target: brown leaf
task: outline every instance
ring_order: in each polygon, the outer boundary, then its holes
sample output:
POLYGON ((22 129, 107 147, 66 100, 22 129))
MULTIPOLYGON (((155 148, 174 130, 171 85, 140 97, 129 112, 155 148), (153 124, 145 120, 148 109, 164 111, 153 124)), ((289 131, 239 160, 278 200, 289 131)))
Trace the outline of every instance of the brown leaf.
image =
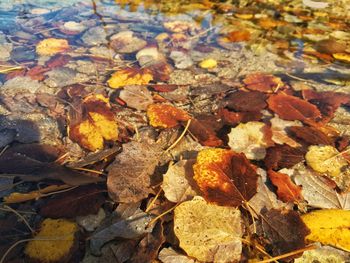
POLYGON ((264 161, 267 168, 270 169, 276 170, 284 168, 289 168, 300 162, 304 160, 304 156, 306 152, 306 150, 302 148, 294 148, 287 145, 280 145, 282 146, 278 146, 272 147, 267 149, 266 156, 264 161))
POLYGON ((277 187, 277 194, 280 200, 284 202, 297 202, 303 199, 301 192, 301 187, 298 186, 293 183, 288 175, 278 172, 274 172, 271 168, 268 172, 269 179, 270 179, 273 185, 277 187))
POLYGON ((210 202, 214 202, 220 205, 239 206, 245 201, 247 201, 255 195, 257 187, 257 177, 256 169, 243 154, 236 153, 230 150, 213 148, 209 149, 205 149, 199 152, 196 163, 193 167, 194 171, 194 179, 202 192, 205 199, 210 202))
POLYGON ((56 55, 51 58, 46 62, 46 66, 51 69, 64 66, 65 65, 70 61, 71 57, 69 55, 59 54, 57 55, 56 55))
POLYGON ((221 139, 217 137, 216 132, 214 131, 212 126, 209 126, 205 124, 205 122, 195 119, 191 119, 191 122, 189 126, 189 130, 194 137, 203 145, 205 146, 216 147, 222 145, 223 143, 221 139))
POLYGON ((236 112, 230 111, 224 108, 220 108, 218 112, 218 116, 222 119, 224 123, 232 126, 240 123, 244 123, 252 121, 257 121, 261 120, 262 116, 262 114, 260 111, 256 112, 236 112))
POLYGON ((40 208, 39 214, 44 217, 55 218, 72 218, 78 216, 85 216, 91 214, 96 214, 103 203, 104 203, 105 199, 103 192, 107 191, 102 186, 98 185, 94 185, 90 184, 90 185, 83 186, 67 192, 61 193, 51 199, 47 200, 40 208))
POLYGON ((288 128, 288 131, 292 133, 297 139, 301 140, 304 144, 309 145, 316 145, 320 144, 329 145, 334 145, 334 140, 328 136, 320 130, 318 128, 309 126, 302 126, 296 127, 298 126, 293 126, 288 128))
POLYGON ((108 173, 107 186, 110 197, 116 202, 137 202, 148 196, 152 191, 150 187, 151 183, 151 177, 154 172, 156 167, 160 161, 160 157, 163 151, 161 147, 153 141, 144 141, 140 142, 136 141, 132 141, 123 145, 123 149, 121 153, 117 155, 115 160, 108 168, 108 173))
POLYGON ((290 210, 282 210, 272 209, 262 213, 262 224, 263 230, 267 238, 272 246, 273 255, 277 256, 283 254, 300 249, 305 248, 305 238, 310 232, 299 216, 298 212, 290 210))
POLYGON ((247 75, 243 80, 243 81, 247 88, 251 90, 264 92, 267 93, 272 93, 279 89, 283 87, 284 85, 280 78, 276 77, 272 75, 268 75, 263 73, 252 73, 254 74, 247 75))
POLYGON ((249 31, 245 30, 240 30, 242 31, 235 31, 231 32, 227 35, 227 39, 231 42, 239 42, 246 41, 250 40, 251 35, 249 31))
POLYGON ((223 100, 224 106, 231 110, 237 111, 248 112, 256 112, 260 111, 265 108, 266 108, 267 105, 265 101, 267 99, 267 95, 261 92, 257 91, 247 91, 249 92, 242 91, 239 91, 232 93, 223 100))
POLYGON ((45 79, 45 77, 44 73, 48 71, 49 71, 49 69, 38 65, 32 68, 27 71, 26 76, 28 76, 32 79, 41 81, 45 79))
POLYGON ((280 93, 275 95, 271 95, 267 101, 268 103, 269 109, 278 114, 280 118, 287 120, 298 120, 306 122, 316 122, 322 117, 320 112, 316 106, 308 102, 297 97, 291 96, 280 93))

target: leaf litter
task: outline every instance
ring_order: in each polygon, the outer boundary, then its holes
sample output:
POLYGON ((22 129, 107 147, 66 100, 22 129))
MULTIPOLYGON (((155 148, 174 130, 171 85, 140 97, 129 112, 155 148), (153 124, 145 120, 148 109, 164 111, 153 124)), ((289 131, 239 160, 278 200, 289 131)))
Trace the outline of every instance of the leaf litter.
POLYGON ((287 5, 282 1, 237 1, 233 3, 216 1, 109 1, 86 3, 74 0, 52 3, 34 2, 28 5, 24 16, 19 2, 0 2, 0 189, 2 198, 0 234, 5 237, 0 242, 1 262, 21 260, 40 262, 178 262, 257 262, 317 260, 321 262, 334 259, 344 263, 349 257, 350 161, 349 148, 349 60, 350 48, 348 1, 325 2, 292 0, 287 5))

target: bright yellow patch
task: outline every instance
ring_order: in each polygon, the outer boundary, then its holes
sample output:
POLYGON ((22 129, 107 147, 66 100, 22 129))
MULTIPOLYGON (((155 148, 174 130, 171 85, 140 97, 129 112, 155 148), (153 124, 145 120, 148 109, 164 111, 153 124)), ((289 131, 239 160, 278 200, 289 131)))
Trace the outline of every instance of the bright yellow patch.
POLYGON ((36 51, 39 55, 50 56, 54 55, 58 53, 61 53, 69 49, 69 45, 67 40, 63 39, 50 38, 46 39, 45 39, 38 43, 36 47, 36 51))
POLYGON ((347 166, 348 163, 344 157, 339 153, 337 149, 331 146, 318 146, 314 145, 309 147, 308 151, 305 156, 306 161, 309 166, 314 170, 320 173, 325 173, 330 176, 335 177, 339 176, 342 171, 343 167, 347 166))
POLYGON ((312 242, 320 242, 325 245, 329 245, 333 246, 350 251, 350 211, 345 210, 331 209, 326 210, 319 210, 311 212, 302 216, 302 219, 311 232, 306 238, 308 240, 312 242))
POLYGON ((215 59, 209 58, 210 59, 206 59, 200 62, 199 66, 202 68, 207 69, 215 68, 217 65, 217 61, 215 59))
POLYGON ((345 62, 350 63, 350 54, 348 53, 336 53, 332 55, 334 56, 333 57, 338 60, 345 62))
POLYGON ((41 230, 34 237, 38 240, 33 240, 28 243, 26 247, 25 252, 31 259, 41 262, 57 262, 64 258, 70 251, 74 243, 74 235, 78 230, 78 226, 74 223, 67 220, 61 219, 56 220, 52 219, 45 219, 41 225, 41 230))
POLYGON ((147 85, 152 79, 153 81, 153 76, 149 70, 145 69, 124 69, 114 73, 111 77, 107 82, 110 87, 115 89, 128 85, 147 85))

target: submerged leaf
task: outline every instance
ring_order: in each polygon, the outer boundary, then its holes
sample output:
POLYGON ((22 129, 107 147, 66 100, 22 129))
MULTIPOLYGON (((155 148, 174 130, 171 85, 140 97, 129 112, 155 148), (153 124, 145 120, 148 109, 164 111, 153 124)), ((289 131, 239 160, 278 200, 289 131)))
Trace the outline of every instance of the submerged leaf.
POLYGON ((261 73, 252 73, 254 74, 247 75, 243 80, 244 83, 248 89, 268 93, 272 93, 276 91, 284 85, 280 78, 274 76, 261 73))
POLYGON ((149 69, 127 68, 128 69, 123 69, 115 72, 110 78, 107 82, 110 87, 115 89, 120 88, 124 86, 131 85, 147 85, 152 79, 153 81, 153 76, 150 70, 149 69))
POLYGON ((183 110, 177 108, 171 105, 163 104, 151 104, 147 109, 147 115, 150 121, 150 125, 154 127, 169 128, 171 128, 177 126, 180 122, 189 120, 190 116, 183 110))
POLYGON ((201 198, 197 197, 191 201, 186 201, 176 207, 174 218, 174 231, 180 242, 180 247, 190 256, 205 262, 227 262, 238 261, 241 256, 242 244, 241 240, 242 232, 242 224, 239 210, 231 207, 220 206, 208 203, 201 198))
POLYGON ((58 53, 61 53, 69 49, 69 45, 67 40, 63 39, 49 38, 47 39, 45 39, 39 42, 36 47, 36 52, 40 55, 46 56, 50 56, 54 55, 58 53))

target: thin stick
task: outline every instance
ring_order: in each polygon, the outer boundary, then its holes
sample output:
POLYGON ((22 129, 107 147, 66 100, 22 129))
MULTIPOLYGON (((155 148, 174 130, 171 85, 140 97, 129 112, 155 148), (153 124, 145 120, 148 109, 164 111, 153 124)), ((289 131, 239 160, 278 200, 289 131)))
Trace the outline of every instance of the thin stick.
MULTIPOLYGON (((15 210, 9 206, 5 205, 4 206, 4 207, 15 214, 21 219, 31 232, 32 233, 34 233, 35 232, 30 225, 26 219, 20 214, 15 210)), ((0 208, 1 210, 5 210, 1 208, 0 208)))
POLYGON ((165 215, 169 213, 177 207, 180 203, 177 204, 171 208, 167 210, 161 214, 156 217, 148 223, 148 226, 153 224, 154 223, 159 219, 165 215))
MULTIPOLYGON (((272 256, 265 251, 261 246, 260 244, 254 244, 248 240, 241 238, 239 239, 243 242, 242 243, 248 244, 246 245, 254 246, 254 248, 255 248, 261 253, 270 258, 272 258, 272 256)), ((275 260, 276 262, 278 261, 276 260, 275 260)))
POLYGON ((146 209, 145 211, 146 213, 150 211, 150 210, 153 206, 156 201, 160 195, 160 193, 161 193, 163 189, 161 187, 160 189, 154 198, 146 209))
POLYGON ((278 260, 292 256, 306 251, 316 249, 316 247, 315 245, 311 245, 311 246, 303 248, 303 249, 296 250, 279 256, 277 256, 273 258, 261 261, 258 262, 260 263, 266 263, 278 260))
POLYGON ((187 123, 184 130, 176 141, 167 149, 164 151, 166 152, 170 151, 172 149, 179 143, 186 133, 190 125, 191 121, 191 120, 190 118, 187 122, 187 123))
POLYGON ((106 173, 99 171, 86 168, 73 168, 71 169, 77 170, 89 172, 101 175, 107 175, 106 173))

